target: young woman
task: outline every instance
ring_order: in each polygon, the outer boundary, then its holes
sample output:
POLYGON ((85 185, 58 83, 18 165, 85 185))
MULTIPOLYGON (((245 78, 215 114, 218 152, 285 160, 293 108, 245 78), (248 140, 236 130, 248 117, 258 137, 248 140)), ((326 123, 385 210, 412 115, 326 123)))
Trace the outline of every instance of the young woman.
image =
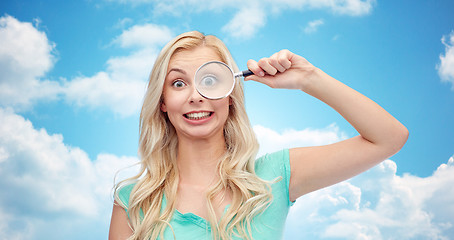
POLYGON ((109 239, 194 239, 281 239, 288 209, 297 198, 305 194, 347 179, 368 169, 399 151, 408 138, 408 130, 387 112, 371 100, 331 77, 301 57, 287 50, 283 50, 259 61, 249 60, 247 66, 255 74, 244 79, 260 82, 273 88, 298 89, 323 101, 338 112, 358 131, 360 135, 340 142, 324 146, 285 149, 256 159, 258 144, 245 111, 242 81, 237 81, 233 92, 226 98, 215 100, 205 99, 194 88, 194 74, 201 65, 209 61, 217 60, 225 63, 237 73, 238 69, 225 45, 216 37, 195 32, 189 32, 180 35, 166 45, 156 60, 150 78, 140 117, 140 140, 139 153, 141 160, 141 170, 138 175, 119 184, 116 188, 109 239))

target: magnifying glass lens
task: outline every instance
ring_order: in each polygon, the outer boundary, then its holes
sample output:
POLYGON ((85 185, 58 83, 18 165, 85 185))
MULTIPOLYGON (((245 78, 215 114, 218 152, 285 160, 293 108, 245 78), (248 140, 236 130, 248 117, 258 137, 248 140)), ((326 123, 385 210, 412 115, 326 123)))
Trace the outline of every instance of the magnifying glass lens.
POLYGON ((200 67, 197 71, 195 77, 195 85, 198 92, 203 96, 209 99, 218 99, 223 98, 229 95, 233 89, 234 85, 234 76, 232 70, 225 64, 221 62, 213 61, 205 64, 200 67))

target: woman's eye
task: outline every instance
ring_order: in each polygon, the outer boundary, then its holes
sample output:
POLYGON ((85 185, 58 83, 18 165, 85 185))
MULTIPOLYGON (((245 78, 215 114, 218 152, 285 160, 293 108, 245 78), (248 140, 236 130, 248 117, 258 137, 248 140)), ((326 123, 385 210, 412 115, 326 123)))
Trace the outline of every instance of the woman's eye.
POLYGON ((173 86, 177 88, 180 88, 186 86, 186 84, 181 80, 177 80, 173 82, 172 85, 173 86))
POLYGON ((218 80, 216 76, 214 75, 208 75, 204 76, 200 82, 200 84, 206 87, 213 87, 217 84, 218 80))

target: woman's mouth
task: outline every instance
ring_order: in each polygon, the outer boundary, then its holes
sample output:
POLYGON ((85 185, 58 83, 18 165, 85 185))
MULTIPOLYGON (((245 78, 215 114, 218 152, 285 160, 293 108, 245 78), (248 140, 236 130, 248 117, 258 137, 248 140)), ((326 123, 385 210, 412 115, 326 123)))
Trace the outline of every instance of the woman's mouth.
POLYGON ((210 117, 213 113, 214 112, 192 112, 194 113, 190 113, 184 114, 184 117, 190 120, 198 120, 210 117))

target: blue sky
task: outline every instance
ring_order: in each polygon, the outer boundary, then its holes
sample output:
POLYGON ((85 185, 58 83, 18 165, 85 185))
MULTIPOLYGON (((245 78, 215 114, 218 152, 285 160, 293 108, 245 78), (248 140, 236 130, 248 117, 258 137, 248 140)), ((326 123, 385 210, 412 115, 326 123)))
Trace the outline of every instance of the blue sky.
MULTIPOLYGON (((138 115, 148 75, 159 50, 172 37, 189 30, 197 30, 220 37, 226 43, 240 67, 244 68, 248 59, 259 59, 285 48, 303 56, 316 66, 377 102, 403 123, 410 130, 410 139, 401 151, 373 169, 353 179, 305 196, 298 200, 289 216, 286 239, 375 239, 454 239, 454 192, 451 185, 454 180, 454 38, 454 2, 448 0, 434 1, 324 1, 306 0, 284 1, 214 1, 200 0, 171 2, 147 0, 25 1, 7 1, 0 2, 0 176, 0 238, 17 239, 90 239, 103 239, 107 234, 111 208, 110 190, 115 172, 137 161, 138 115)), ((286 147, 326 144, 356 135, 355 130, 334 111, 319 101, 298 91, 270 89, 257 83, 246 82, 246 107, 261 144, 260 154, 286 147)), ((121 177, 129 176, 135 169, 122 171, 121 177)))

